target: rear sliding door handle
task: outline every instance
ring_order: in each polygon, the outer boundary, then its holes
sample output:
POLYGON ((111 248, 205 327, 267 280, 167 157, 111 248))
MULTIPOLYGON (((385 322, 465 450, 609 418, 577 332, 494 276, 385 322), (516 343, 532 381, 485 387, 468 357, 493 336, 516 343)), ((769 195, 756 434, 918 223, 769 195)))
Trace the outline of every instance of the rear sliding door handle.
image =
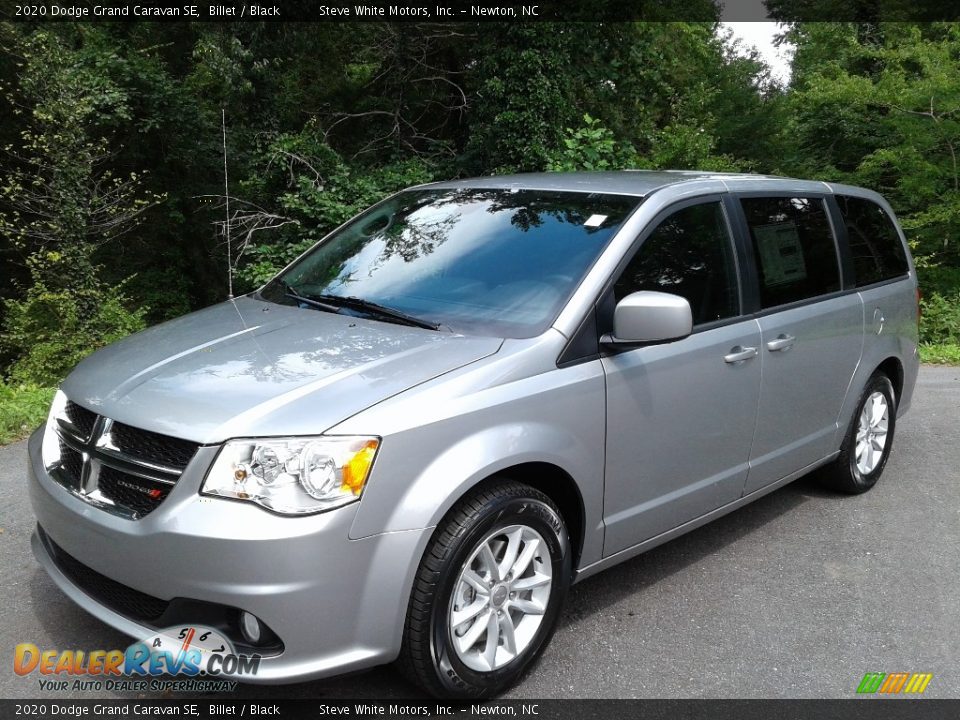
POLYGON ((757 356, 758 352, 756 347, 743 347, 738 345, 731 349, 730 353, 726 354, 724 357, 724 361, 731 364, 741 362, 757 356))
POLYGON ((790 349, 795 342, 796 338, 792 336, 781 334, 775 339, 766 343, 767 349, 772 352, 783 351, 790 349))

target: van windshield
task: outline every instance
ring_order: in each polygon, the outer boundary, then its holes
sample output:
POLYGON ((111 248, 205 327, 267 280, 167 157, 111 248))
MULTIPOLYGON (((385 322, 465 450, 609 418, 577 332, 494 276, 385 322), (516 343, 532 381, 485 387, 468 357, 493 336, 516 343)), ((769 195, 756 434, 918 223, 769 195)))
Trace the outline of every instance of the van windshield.
MULTIPOLYGON (((376 205, 318 245, 266 285, 259 294, 265 301, 305 305, 308 299, 326 300, 328 304, 312 303, 316 308, 348 314, 369 311, 364 303, 341 303, 338 298, 357 299, 459 332, 507 337, 530 337, 541 333, 553 322, 570 295, 622 222, 641 201, 635 197, 592 193, 491 189, 424 189, 403 192, 376 205)), ((391 318, 369 314, 379 320, 391 318)))

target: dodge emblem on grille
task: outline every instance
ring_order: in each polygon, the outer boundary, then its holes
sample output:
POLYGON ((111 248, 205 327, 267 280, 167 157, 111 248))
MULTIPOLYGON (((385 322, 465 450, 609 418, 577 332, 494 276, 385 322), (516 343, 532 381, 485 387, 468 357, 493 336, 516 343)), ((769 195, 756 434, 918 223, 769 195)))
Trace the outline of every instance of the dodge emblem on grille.
POLYGON ((158 489, 139 486, 122 480, 116 480, 117 484, 121 486, 141 493, 147 495, 153 499, 161 498, 162 491, 158 489))

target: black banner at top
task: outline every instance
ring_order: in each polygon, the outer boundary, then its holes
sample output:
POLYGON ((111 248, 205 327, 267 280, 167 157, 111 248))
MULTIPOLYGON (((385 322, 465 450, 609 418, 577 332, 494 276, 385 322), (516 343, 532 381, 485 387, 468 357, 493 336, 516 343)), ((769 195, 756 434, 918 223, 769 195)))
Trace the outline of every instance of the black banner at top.
POLYGON ((568 22, 671 21, 840 21, 863 22, 898 21, 960 21, 960 3, 952 0, 870 0, 865 2, 834 0, 526 0, 519 2, 507 0, 371 0, 356 2, 335 0, 6 0, 0 8, 0 18, 17 22, 125 22, 148 21, 259 22, 527 22, 541 21, 568 22))

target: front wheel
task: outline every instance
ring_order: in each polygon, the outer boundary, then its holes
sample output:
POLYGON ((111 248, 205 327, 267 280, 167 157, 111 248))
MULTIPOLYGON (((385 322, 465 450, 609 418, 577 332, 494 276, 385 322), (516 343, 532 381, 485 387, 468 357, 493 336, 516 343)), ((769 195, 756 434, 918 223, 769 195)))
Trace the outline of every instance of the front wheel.
POLYGON ((399 668, 411 679, 433 695, 442 697, 479 698, 497 693, 512 685, 542 652, 553 633, 572 576, 569 542, 563 519, 554 504, 541 492, 517 482, 503 481, 475 491, 460 501, 438 526, 418 570, 409 604, 399 668))
POLYGON ((864 493, 874 486, 883 472, 891 451, 896 423, 896 397, 894 389, 888 377, 879 373, 871 377, 862 395, 837 459, 821 471, 820 477, 824 485, 836 490, 852 494, 864 493))

